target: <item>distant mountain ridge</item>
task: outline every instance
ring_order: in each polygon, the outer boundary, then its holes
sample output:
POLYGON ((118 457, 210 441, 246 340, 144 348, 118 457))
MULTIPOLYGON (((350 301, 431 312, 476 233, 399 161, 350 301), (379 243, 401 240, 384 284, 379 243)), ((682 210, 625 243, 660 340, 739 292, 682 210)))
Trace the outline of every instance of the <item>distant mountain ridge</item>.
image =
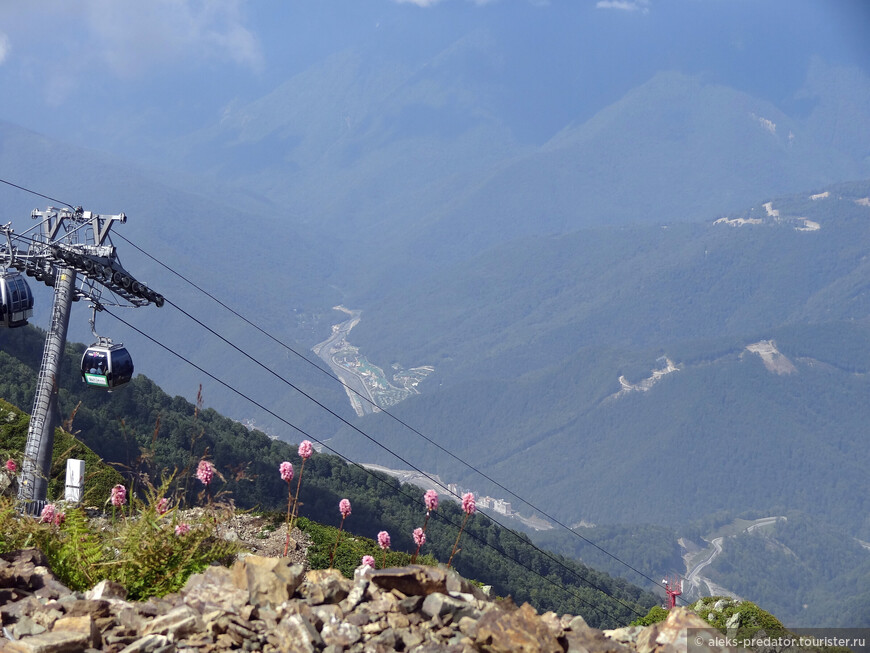
MULTIPOLYGON (((413 302, 400 292, 363 313, 354 341, 371 360, 386 363, 401 354, 404 364, 432 363, 439 388, 420 386, 421 394, 393 408, 405 422, 428 425, 427 435, 504 483, 510 478, 520 493, 570 521, 621 522, 648 519, 677 524, 726 507, 729 502, 761 510, 782 508, 822 514, 860 538, 870 525, 862 516, 862 494, 843 489, 867 487, 860 468, 869 461, 861 445, 863 424, 870 416, 865 394, 870 377, 870 274, 863 245, 870 237, 869 183, 833 186, 826 196, 811 200, 811 193, 781 198, 732 215, 746 219, 741 227, 720 223, 593 229, 556 237, 523 239, 492 251, 419 288, 413 302), (648 389, 611 399, 620 389, 649 377, 665 356, 676 369, 648 389), (795 371, 785 375, 769 368, 774 355, 795 371), (554 474, 515 475, 531 463, 554 474), (820 469, 836 469, 840 482, 833 487, 820 469), (762 472, 767 464, 783 466, 776 474, 762 472), (806 220, 820 228, 804 232, 806 220)), ((420 459, 445 478, 458 472, 466 483, 472 475, 421 442, 420 459)), ((378 415, 365 423, 392 446, 410 448, 409 435, 378 415)), ((362 456, 350 432, 335 441, 362 456)))
POLYGON ((799 191, 870 175, 870 144, 860 103, 847 100, 835 110, 839 95, 870 94, 870 81, 857 72, 814 63, 804 94, 816 104, 809 116, 792 118, 770 102, 678 72, 661 72, 588 120, 567 125, 538 147, 514 138, 503 108, 493 102, 498 93, 462 68, 464 53, 472 49, 481 60, 498 56, 483 31, 465 37, 436 56, 412 65, 356 50, 336 54, 293 78, 261 100, 228 110, 221 122, 190 136, 179 144, 180 165, 204 168, 254 189, 286 207, 294 221, 323 232, 343 246, 354 244, 409 270, 409 280, 418 280, 432 265, 443 268, 487 248, 526 235, 568 232, 588 225, 695 220, 717 212, 737 210, 761 197, 799 191))

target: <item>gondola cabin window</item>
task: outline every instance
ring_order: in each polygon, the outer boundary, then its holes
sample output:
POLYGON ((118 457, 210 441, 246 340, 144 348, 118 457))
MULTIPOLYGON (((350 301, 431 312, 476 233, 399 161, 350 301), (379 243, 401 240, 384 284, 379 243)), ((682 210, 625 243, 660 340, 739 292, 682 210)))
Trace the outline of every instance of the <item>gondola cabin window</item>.
POLYGON ((108 387, 108 356, 106 352, 100 351, 88 350, 85 354, 82 366, 85 380, 87 384, 102 387, 108 387))

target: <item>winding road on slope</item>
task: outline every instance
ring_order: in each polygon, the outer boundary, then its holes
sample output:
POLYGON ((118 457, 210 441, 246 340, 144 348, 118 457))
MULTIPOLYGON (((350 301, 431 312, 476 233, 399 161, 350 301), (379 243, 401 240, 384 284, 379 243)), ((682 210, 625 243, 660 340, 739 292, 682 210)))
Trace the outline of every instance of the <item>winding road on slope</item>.
MULTIPOLYGON (((707 577, 701 576, 701 572, 707 567, 714 562, 717 557, 722 553, 723 547, 724 535, 710 540, 713 550, 705 559, 698 563, 689 571, 685 577, 686 584, 696 588, 700 587, 702 583, 706 584, 715 594, 731 594, 717 585, 707 577)), ((783 517, 773 516, 756 520, 754 523, 745 528, 743 532, 751 532, 761 527, 771 525, 783 517)))
POLYGON ((696 565, 686 576, 686 581, 691 585, 696 586, 700 584, 699 574, 705 567, 709 566, 722 551, 722 543, 724 539, 723 537, 719 537, 712 540, 711 543, 714 549, 706 559, 696 565))

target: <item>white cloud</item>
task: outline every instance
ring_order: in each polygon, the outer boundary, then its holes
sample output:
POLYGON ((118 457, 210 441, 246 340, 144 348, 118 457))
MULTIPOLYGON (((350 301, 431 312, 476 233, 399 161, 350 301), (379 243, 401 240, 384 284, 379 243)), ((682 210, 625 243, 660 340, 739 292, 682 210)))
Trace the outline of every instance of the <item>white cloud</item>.
POLYGON ((92 33, 89 41, 94 48, 93 54, 104 61, 115 73, 124 76, 133 76, 156 64, 161 65, 182 60, 186 63, 212 60, 231 61, 240 65, 258 68, 262 63, 262 54, 254 34, 244 26, 239 0, 150 0, 146 2, 120 3, 115 0, 89 0, 84 4, 86 23, 92 33))
POLYGON ((46 78, 53 74, 77 76, 81 74, 93 75, 99 66, 122 78, 134 78, 144 73, 169 66, 190 68, 215 61, 231 63, 256 70, 263 65, 263 57, 257 38, 247 26, 244 11, 246 0, 149 0, 134 2, 120 2, 116 0, 80 0, 72 4, 66 0, 42 0, 36 10, 31 3, 0 3, 0 21, 5 31, 0 33, 0 64, 14 47, 17 59, 26 60, 34 73, 46 78), (45 61, 48 68, 40 73, 32 67, 37 61, 45 61), (52 61, 43 58, 40 48, 52 50, 52 61))
POLYGON ((414 4, 421 7, 428 7, 437 4, 441 0, 395 0, 398 4, 403 4, 407 3, 414 4))
POLYGON ((645 14, 649 13, 650 0, 600 0, 596 3, 596 7, 600 9, 612 9, 631 12, 639 11, 645 14))
MULTIPOLYGON (((441 2, 441 0, 393 0, 399 4, 413 4, 422 7, 430 7, 441 2)), ((467 1, 477 5, 484 5, 497 2, 500 0, 467 0, 467 1)))

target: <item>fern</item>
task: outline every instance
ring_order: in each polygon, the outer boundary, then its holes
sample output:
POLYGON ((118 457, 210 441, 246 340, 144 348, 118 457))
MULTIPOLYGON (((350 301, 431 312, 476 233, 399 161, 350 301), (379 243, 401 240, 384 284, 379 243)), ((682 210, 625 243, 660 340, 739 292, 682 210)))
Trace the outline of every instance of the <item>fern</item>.
POLYGON ((113 571, 113 576, 128 589, 129 598, 136 600, 177 591, 183 587, 190 575, 202 571, 214 561, 226 561, 239 551, 238 545, 215 537, 212 516, 206 515, 184 535, 175 535, 175 523, 170 514, 159 517, 151 506, 142 511, 137 519, 128 522, 118 535, 120 554, 117 567, 113 571))
POLYGON ((109 577, 125 586, 130 599, 138 600, 173 592, 182 588, 191 574, 199 572, 215 561, 227 562, 239 549, 238 545, 216 538, 214 534, 214 525, 224 517, 223 512, 232 510, 229 505, 218 504, 202 514, 189 532, 182 536, 175 535, 178 511, 174 509, 162 515, 157 512, 158 502, 173 484, 174 476, 170 474, 157 489, 145 478, 143 484, 146 500, 131 502, 131 514, 136 514, 136 518, 126 519, 118 526, 114 535, 113 548, 118 552, 115 561, 108 569, 109 577))
POLYGON ((5 553, 21 548, 25 539, 25 535, 20 526, 17 512, 15 510, 13 498, 8 497, 0 497, 0 554, 5 553))
POLYGON ((42 548, 48 558, 52 569, 61 581, 71 589, 82 591, 88 589, 106 577, 105 564, 107 555, 105 547, 100 537, 91 530, 86 513, 80 507, 67 512, 65 522, 61 527, 57 537, 49 539, 42 548))

